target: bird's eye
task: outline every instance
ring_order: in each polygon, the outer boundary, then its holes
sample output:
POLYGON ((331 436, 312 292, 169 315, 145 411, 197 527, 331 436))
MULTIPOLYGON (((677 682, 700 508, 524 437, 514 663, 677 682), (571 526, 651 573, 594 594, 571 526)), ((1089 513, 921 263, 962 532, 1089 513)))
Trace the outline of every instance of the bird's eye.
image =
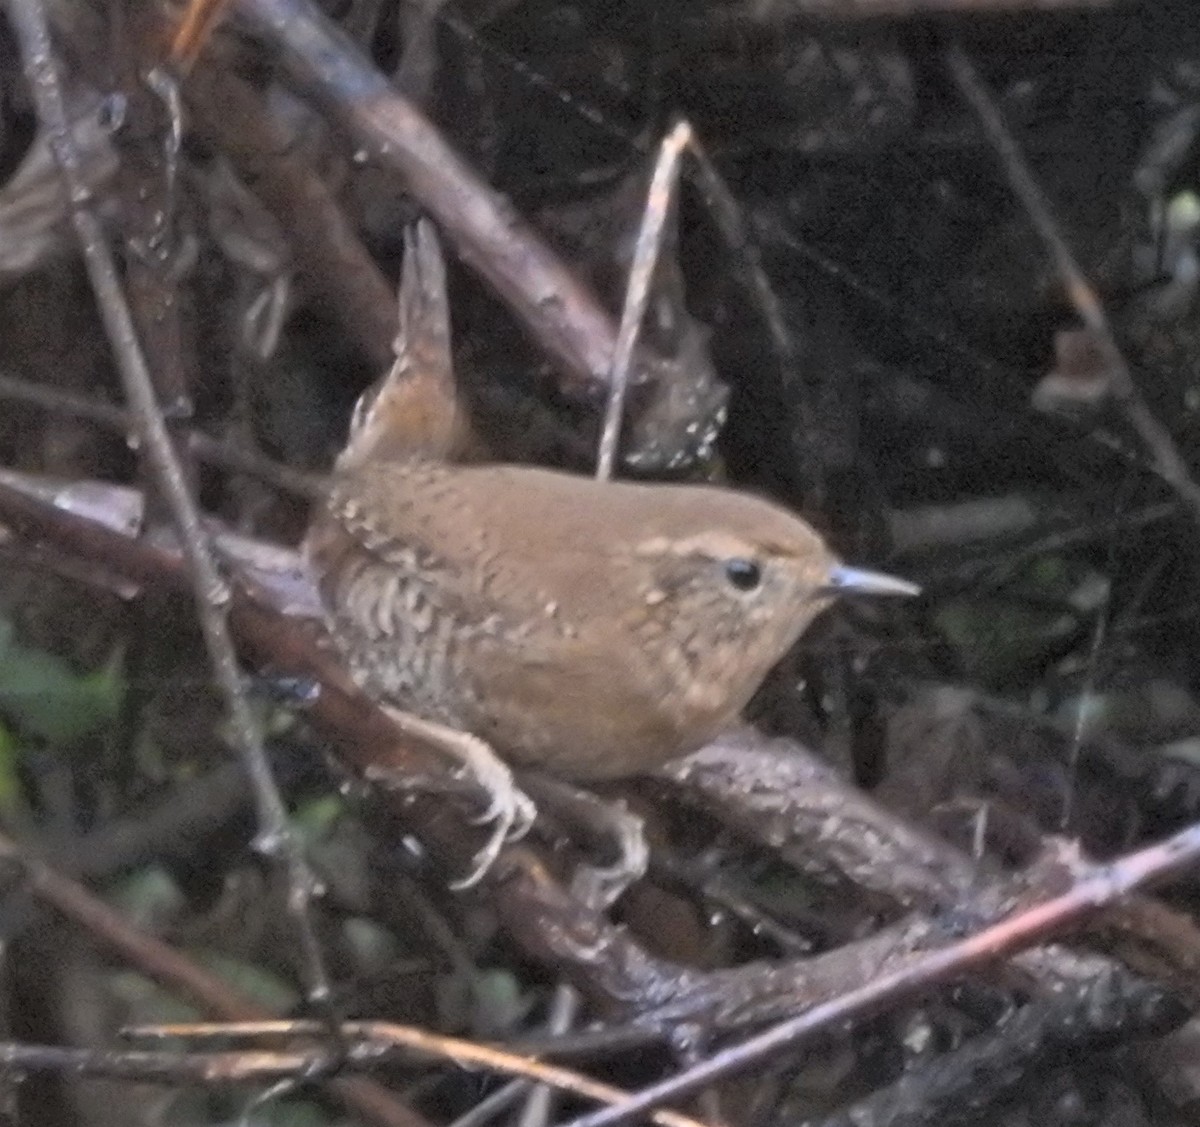
POLYGON ((762 570, 760 565, 753 560, 742 558, 734 558, 726 561, 724 565, 725 575, 732 586, 740 591, 747 592, 755 589, 760 585, 762 578, 762 570))

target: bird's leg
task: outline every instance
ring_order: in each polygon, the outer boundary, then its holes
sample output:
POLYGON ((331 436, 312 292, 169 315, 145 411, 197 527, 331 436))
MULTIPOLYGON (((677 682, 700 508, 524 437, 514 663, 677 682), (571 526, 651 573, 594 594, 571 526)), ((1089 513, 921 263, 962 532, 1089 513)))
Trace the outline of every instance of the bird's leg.
POLYGON ((611 865, 580 864, 571 882, 571 889, 591 907, 602 911, 615 903, 628 887, 641 878, 647 870, 649 853, 645 838, 643 820, 626 809, 623 803, 603 800, 592 793, 537 772, 522 775, 523 782, 544 808, 551 808, 583 828, 591 835, 615 846, 617 857, 611 865))
MULTIPOLYGON (((475 856, 473 869, 466 877, 452 883, 451 888, 462 889, 475 885, 487 872, 506 843, 519 839, 527 833, 536 816, 536 807, 526 794, 517 787, 511 771, 486 742, 470 734, 383 704, 384 711, 402 732, 454 760, 460 777, 469 777, 489 795, 489 806, 477 820, 478 824, 492 824, 493 828, 486 844, 475 856)), ((366 773, 371 781, 398 788, 413 785, 412 780, 403 778, 397 772, 385 769, 366 773)))

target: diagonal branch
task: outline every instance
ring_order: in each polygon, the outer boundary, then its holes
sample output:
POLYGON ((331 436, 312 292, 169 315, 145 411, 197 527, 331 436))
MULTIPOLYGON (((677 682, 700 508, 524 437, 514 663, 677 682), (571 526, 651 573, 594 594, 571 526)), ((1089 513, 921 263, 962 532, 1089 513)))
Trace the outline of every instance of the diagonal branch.
POLYGON ((1102 351, 1114 398, 1149 452, 1153 469, 1181 498, 1200 522, 1200 486, 1196 483, 1169 430, 1154 416, 1135 384, 1127 362, 1115 340, 1106 312, 1061 232, 1044 195, 1030 171, 1019 148, 972 62, 960 46, 952 45, 946 55, 950 71, 962 95, 974 111, 1034 229, 1045 244, 1072 305, 1102 351))
POLYGON ((270 770, 259 729, 245 694, 228 620, 231 591, 214 563, 195 500, 191 496, 155 396, 152 379, 139 344, 127 301, 121 289, 115 262, 81 179, 79 160, 69 128, 46 15, 40 0, 9 0, 7 7, 15 31, 42 129, 46 130, 71 210, 72 220, 137 429, 137 435, 179 531, 188 565, 200 623, 215 675, 229 712, 233 737, 253 786, 258 813, 259 849, 284 865, 290 885, 288 901, 299 928, 307 987, 313 1002, 328 999, 329 988, 310 916, 310 901, 316 883, 287 824, 285 807, 270 770))

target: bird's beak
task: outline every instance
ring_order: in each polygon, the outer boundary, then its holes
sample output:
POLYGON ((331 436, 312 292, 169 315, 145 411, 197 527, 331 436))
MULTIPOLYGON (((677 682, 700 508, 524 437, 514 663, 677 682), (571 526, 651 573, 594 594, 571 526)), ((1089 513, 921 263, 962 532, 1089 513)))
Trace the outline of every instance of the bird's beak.
POLYGON ((881 573, 861 569, 837 563, 830 570, 825 590, 831 593, 848 593, 891 596, 918 596, 921 592, 920 587, 907 581, 881 573))

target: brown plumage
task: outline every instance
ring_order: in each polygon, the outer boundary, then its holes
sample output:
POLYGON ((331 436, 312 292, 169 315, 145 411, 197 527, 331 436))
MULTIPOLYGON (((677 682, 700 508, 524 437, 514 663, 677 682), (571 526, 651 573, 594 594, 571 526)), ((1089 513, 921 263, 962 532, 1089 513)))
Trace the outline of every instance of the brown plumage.
POLYGON ((401 291, 401 339, 395 368, 361 403, 326 502, 315 514, 305 546, 319 582, 333 636, 360 685, 380 699, 427 720, 480 737, 511 761, 540 766, 564 777, 583 779, 631 775, 700 746, 733 722, 769 670, 830 601, 839 585, 896 593, 911 589, 895 580, 844 569, 810 525, 778 506, 742 493, 714 487, 608 482, 528 466, 454 463, 466 435, 454 395, 443 265, 432 228, 423 222, 410 232, 401 291))
POLYGON ((832 556, 812 529, 776 506, 735 492, 704 487, 609 483, 522 466, 452 466, 415 459, 367 465, 337 482, 308 542, 334 631, 354 674, 369 691, 408 710, 481 737, 509 758, 578 778, 629 775, 696 748, 733 723, 763 677, 828 602, 832 556))

